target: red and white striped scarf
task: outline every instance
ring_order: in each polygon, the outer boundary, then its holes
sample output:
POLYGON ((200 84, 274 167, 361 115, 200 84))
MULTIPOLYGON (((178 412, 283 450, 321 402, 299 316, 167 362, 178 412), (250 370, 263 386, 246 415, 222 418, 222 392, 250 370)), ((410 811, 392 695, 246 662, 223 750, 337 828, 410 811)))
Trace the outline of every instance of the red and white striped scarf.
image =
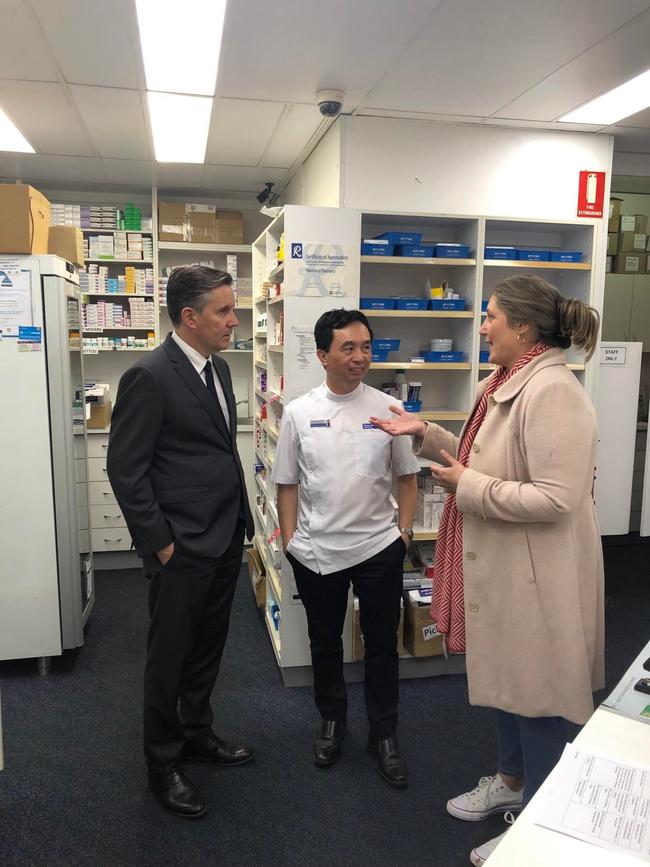
MULTIPOLYGON (((431 615, 446 638, 446 647, 451 653, 465 653, 464 583, 463 578, 463 514, 458 511, 454 492, 447 495, 439 528, 435 554, 431 615)), ((486 414, 489 396, 536 357, 548 350, 548 345, 539 341, 509 370, 501 366, 489 377, 486 388, 468 423, 458 449, 457 460, 467 468, 472 445, 486 414)))

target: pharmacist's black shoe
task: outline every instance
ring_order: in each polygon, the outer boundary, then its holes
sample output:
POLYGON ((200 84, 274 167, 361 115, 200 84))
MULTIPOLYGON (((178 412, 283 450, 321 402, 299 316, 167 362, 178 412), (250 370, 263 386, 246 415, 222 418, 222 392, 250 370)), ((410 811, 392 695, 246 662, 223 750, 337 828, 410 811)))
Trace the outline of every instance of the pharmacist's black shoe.
POLYGON ((396 737, 392 736, 375 741, 372 737, 368 737, 368 752, 377 759, 379 773, 383 779, 395 788, 405 788, 408 783, 408 775, 405 761, 400 755, 396 737))
POLYGON ((234 766, 244 764, 252 760, 255 754, 253 748, 240 744, 227 742, 216 736, 211 730, 187 741, 181 752, 182 759, 188 761, 198 761, 227 766, 234 766))
POLYGON ((346 734, 346 727, 344 723, 328 720, 323 720, 319 736, 315 740, 313 746, 313 755, 315 764, 320 767, 327 767, 333 765, 341 755, 341 747, 346 734))
POLYGON ((201 794, 179 767, 173 765, 158 771, 149 770, 148 781, 149 787, 160 804, 171 813, 182 818, 191 819, 198 819, 206 813, 207 807, 201 794))

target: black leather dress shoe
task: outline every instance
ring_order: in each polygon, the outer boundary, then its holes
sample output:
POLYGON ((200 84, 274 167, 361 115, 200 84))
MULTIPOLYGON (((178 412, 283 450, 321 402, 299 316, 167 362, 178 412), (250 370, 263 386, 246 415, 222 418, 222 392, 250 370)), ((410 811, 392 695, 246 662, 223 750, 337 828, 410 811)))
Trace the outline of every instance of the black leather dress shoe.
POLYGON ((313 755, 315 764, 320 767, 327 767, 333 765, 340 756, 342 743, 346 734, 346 727, 344 723, 328 720, 323 720, 321 727, 320 735, 315 740, 313 746, 313 755))
POLYGON ((405 788, 408 783, 408 777, 406 763, 400 755, 396 738, 392 736, 377 741, 369 737, 368 742, 368 752, 378 760, 378 767, 381 777, 392 786, 398 788, 405 788))
POLYGON ((174 766, 160 771, 149 771, 148 783, 151 790, 161 805, 167 810, 177 816, 188 819, 198 819, 206 813, 207 807, 203 798, 200 793, 180 768, 174 766))
POLYGON ((212 731, 193 738, 184 745, 181 753, 183 760, 192 761, 199 761, 228 766, 234 766, 243 764, 252 760, 255 754, 253 749, 245 745, 227 742, 216 736, 212 731))

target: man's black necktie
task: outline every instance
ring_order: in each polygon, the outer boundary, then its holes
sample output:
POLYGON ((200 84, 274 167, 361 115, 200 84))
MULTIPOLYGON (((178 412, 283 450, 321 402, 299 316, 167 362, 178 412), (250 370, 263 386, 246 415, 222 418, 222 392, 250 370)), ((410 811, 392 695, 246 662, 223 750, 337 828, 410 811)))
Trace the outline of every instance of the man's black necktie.
POLYGON ((220 416, 223 420, 227 431, 229 431, 229 426, 223 412, 216 389, 213 375, 212 364, 209 359, 203 370, 206 380, 207 389, 214 399, 220 416))

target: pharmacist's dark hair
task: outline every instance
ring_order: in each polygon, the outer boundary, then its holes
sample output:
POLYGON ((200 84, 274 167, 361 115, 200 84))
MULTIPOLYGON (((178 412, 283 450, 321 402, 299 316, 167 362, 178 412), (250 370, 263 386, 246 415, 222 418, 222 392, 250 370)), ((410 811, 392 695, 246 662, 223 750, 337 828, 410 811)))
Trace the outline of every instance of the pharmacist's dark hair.
POLYGON ((575 298, 566 298, 553 286, 541 278, 533 276, 515 276, 499 283, 493 290, 497 305, 506 315, 510 325, 530 324, 538 341, 542 341, 552 347, 569 348, 572 344, 584 351, 587 361, 593 354, 596 347, 601 317, 596 309, 575 298))
POLYGON ((232 278, 229 273, 200 265, 190 265, 174 268, 169 278, 167 288, 167 306, 171 322, 175 325, 181 325, 181 312, 183 308, 190 307, 198 312, 202 311, 209 298, 210 292, 222 285, 232 285, 232 278))
POLYGON ((316 323, 314 330, 314 335, 317 349, 329 352, 333 338, 333 331, 344 328, 354 322, 360 322, 369 330, 371 341, 374 335, 371 327, 365 314, 358 310, 351 310, 340 308, 327 311, 321 315, 316 323))

